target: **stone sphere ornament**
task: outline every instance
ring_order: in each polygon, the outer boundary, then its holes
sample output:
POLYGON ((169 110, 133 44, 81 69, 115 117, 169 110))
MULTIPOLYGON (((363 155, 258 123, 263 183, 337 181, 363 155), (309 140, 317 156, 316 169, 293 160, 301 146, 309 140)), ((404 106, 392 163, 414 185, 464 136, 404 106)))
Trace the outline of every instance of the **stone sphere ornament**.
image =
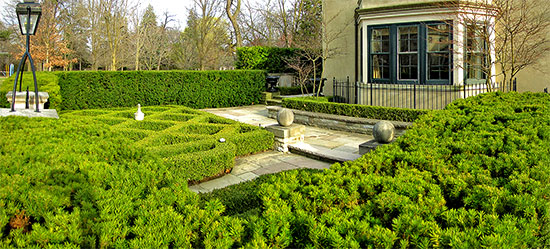
POLYGON ((390 122, 386 121, 380 121, 374 125, 373 131, 373 135, 376 141, 380 143, 389 143, 394 140, 395 133, 395 129, 394 125, 390 122))
POLYGON ((288 109, 284 109, 284 108, 280 110, 279 111, 277 115, 277 122, 282 126, 289 126, 293 123, 294 119, 294 115, 292 111, 288 109))

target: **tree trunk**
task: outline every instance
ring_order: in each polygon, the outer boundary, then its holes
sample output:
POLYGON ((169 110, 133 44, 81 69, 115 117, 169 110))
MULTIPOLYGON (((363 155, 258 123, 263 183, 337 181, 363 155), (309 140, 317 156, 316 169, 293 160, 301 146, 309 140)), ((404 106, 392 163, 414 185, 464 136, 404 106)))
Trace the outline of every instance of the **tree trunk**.
POLYGON ((226 13, 233 27, 235 34, 236 42, 235 46, 238 47, 242 47, 242 38, 239 25, 238 26, 237 18, 240 12, 241 0, 226 0, 226 13), (233 1, 237 2, 236 8, 234 13, 231 12, 231 8, 233 1))

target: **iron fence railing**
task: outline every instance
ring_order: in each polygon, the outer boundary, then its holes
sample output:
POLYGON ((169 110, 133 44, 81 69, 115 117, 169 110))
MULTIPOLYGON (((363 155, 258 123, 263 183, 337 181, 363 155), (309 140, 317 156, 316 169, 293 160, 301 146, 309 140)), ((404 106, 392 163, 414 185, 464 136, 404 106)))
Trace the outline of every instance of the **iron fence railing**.
POLYGON ((465 98, 492 91, 497 91, 508 92, 517 90, 517 84, 515 78, 512 84, 506 84, 498 83, 493 85, 489 88, 485 83, 481 84, 468 84, 459 86, 449 85, 402 84, 370 83, 350 82, 349 77, 345 80, 339 80, 333 79, 333 102, 377 106, 393 107, 415 109, 442 109, 447 105, 456 99, 465 98))

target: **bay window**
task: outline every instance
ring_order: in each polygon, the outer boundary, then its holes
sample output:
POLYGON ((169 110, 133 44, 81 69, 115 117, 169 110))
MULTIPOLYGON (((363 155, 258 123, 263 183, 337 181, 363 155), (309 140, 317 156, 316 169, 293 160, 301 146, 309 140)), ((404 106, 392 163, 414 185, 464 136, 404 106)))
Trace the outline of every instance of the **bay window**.
POLYGON ((426 23, 412 23, 368 26, 368 32, 369 45, 368 52, 369 56, 368 75, 369 82, 382 83, 408 83, 431 84, 452 84, 452 72, 451 68, 452 56, 451 50, 452 46, 451 26, 444 22, 430 22, 426 23))

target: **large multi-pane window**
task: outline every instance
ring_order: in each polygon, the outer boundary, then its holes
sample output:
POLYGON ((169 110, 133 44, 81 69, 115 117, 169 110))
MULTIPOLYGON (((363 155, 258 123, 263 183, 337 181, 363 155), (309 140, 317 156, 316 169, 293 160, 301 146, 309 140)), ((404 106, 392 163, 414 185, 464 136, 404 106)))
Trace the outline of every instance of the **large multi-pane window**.
POLYGON ((451 42, 452 38, 450 25, 443 22, 431 22, 427 23, 418 23, 396 24, 380 26, 370 26, 368 29, 369 49, 368 47, 369 59, 369 80, 372 82, 391 83, 411 83, 416 82, 422 84, 451 84, 451 61, 452 63, 451 42))
POLYGON ((466 49, 465 71, 466 75, 465 76, 467 83, 475 83, 480 81, 484 81, 487 77, 488 66, 487 59, 487 49, 486 34, 484 25, 473 24, 467 26, 466 43, 465 49, 466 49))
POLYGON ((406 26, 404 27, 398 27, 398 48, 398 60, 399 74, 398 78, 402 80, 414 80, 418 78, 418 26, 406 26))

